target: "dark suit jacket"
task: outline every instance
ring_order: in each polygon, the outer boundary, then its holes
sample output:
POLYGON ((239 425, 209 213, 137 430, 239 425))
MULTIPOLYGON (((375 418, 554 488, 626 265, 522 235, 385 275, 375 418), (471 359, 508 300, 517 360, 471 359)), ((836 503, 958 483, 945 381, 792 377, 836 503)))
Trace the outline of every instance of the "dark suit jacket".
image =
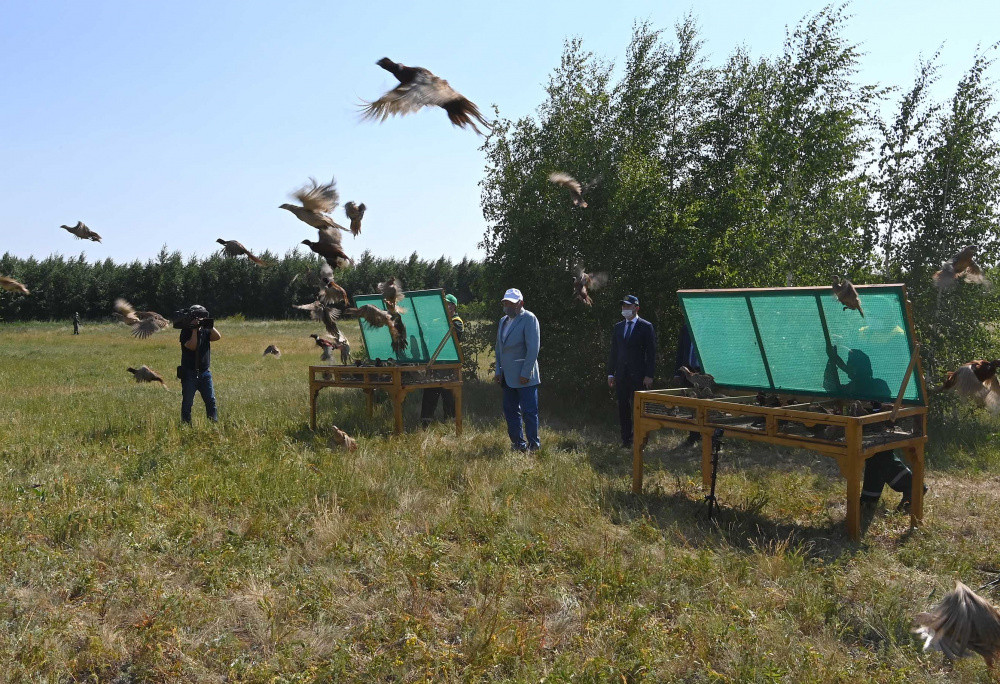
POLYGON ((611 346, 607 368, 607 375, 613 376, 618 380, 629 378, 638 383, 644 377, 653 378, 655 372, 656 338, 654 328, 650 322, 637 317, 628 340, 624 339, 626 320, 619 321, 613 328, 611 346))

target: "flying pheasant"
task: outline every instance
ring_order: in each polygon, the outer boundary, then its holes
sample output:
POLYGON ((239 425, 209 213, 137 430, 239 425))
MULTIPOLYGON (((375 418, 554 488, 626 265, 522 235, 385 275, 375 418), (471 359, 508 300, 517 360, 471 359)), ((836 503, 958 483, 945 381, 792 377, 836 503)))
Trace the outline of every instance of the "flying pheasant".
POLYGON ((138 369, 129 367, 125 370, 133 374, 134 378, 137 383, 142 383, 159 382, 165 389, 166 387, 165 382, 160 374, 145 365, 141 365, 138 369))
POLYGON ((392 346, 394 350, 404 349, 408 345, 408 340, 403 340, 399 339, 399 330, 396 324, 396 320, 390 313, 370 304, 366 304, 356 308, 349 308, 344 311, 344 315, 356 315, 370 326, 374 328, 388 327, 392 341, 392 346))
POLYGON ((101 242, 101 236, 85 225, 82 221, 78 221, 76 225, 72 227, 65 225, 61 225, 60 227, 66 230, 80 239, 88 239, 97 242, 101 242))
POLYGON ((27 295, 31 292, 21 283, 12 277, 6 276, 0 276, 0 288, 9 292, 18 292, 27 295))
POLYGON ((915 617, 916 633, 925 639, 924 650, 938 650, 951 660, 971 655, 969 651, 980 654, 985 660, 990 671, 1000 652, 1000 612, 993 606, 961 582, 957 582, 954 590, 944 596, 941 602, 929 611, 920 613, 915 617))
POLYGON ((553 183, 569 190, 573 205, 582 208, 587 208, 588 204, 583 198, 581 184, 574 178, 568 174, 561 172, 555 172, 548 175, 548 180, 553 183))
POLYGON ((983 285, 987 282, 979 265, 975 260, 979 250, 979 245, 966 245, 957 254, 941 264, 941 269, 933 274, 934 284, 941 289, 946 290, 953 288, 958 279, 963 279, 967 282, 983 285))
POLYGON ((859 299, 858 294, 852 282, 845 277, 839 275, 834 278, 832 285, 833 293, 843 306, 843 310, 851 309, 856 310, 864 317, 864 314, 859 299))
POLYGON ((314 178, 310 178, 307 184, 291 195, 300 201, 302 206, 286 203, 278 207, 289 211, 302 221, 311 226, 318 229, 330 228, 345 231, 350 230, 336 223, 330 215, 339 204, 339 194, 337 193, 334 179, 325 184, 319 184, 314 178))
POLYGON ((350 220, 350 232, 356 237, 361 231, 361 222, 366 209, 365 203, 356 204, 352 201, 345 203, 345 212, 350 220))
POLYGON ((144 339, 164 329, 170 325, 169 321, 156 312, 148 311, 137 311, 125 300, 119 297, 114 304, 114 314, 116 319, 132 327, 132 336, 137 338, 144 339))
POLYGON ((339 268, 349 263, 353 265, 353 259, 348 256, 343 250, 341 243, 340 233, 334 228, 320 228, 318 241, 303 240, 302 243, 308 246, 314 252, 322 256, 333 269, 339 268))
POLYGON ((220 238, 215 241, 223 246, 222 250, 225 256, 234 258, 240 256, 245 255, 253 262, 261 266, 267 265, 267 263, 255 256, 241 243, 235 240, 224 240, 220 238))
POLYGON ((402 301, 405 297, 402 286, 398 279, 394 277, 390 277, 385 281, 377 284, 378 289, 382 296, 384 301, 396 304, 402 301))
POLYGON ((996 376, 1000 367, 1000 360, 989 361, 980 359, 962 365, 954 371, 948 372, 942 385, 929 391, 936 393, 948 390, 954 390, 959 396, 972 399, 977 403, 984 406, 993 414, 1000 413, 1000 379, 996 376))
POLYGON ((444 108, 451 122, 458 127, 470 126, 477 134, 482 135, 473 118, 489 130, 490 125, 483 117, 475 104, 450 87, 449 83, 423 67, 410 67, 394 62, 388 58, 382 58, 376 64, 394 75, 400 83, 377 100, 366 104, 363 110, 363 118, 385 121, 389 116, 410 114, 426 106, 438 106, 444 108))
POLYGON ((592 306, 593 302, 589 295, 590 291, 595 291, 607 283, 607 275, 603 273, 587 274, 582 268, 578 268, 577 273, 573 280, 574 298, 579 301, 588 306, 592 306))

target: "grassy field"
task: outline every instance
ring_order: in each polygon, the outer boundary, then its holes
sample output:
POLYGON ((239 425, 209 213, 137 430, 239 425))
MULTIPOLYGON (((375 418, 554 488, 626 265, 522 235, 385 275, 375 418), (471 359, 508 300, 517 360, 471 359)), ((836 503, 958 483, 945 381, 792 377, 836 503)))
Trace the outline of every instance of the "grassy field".
POLYGON ((391 406, 382 402, 369 420, 361 392, 323 390, 316 435, 308 429, 307 364, 318 362, 308 323, 222 321, 212 360, 222 421, 209 425, 197 397, 192 428, 179 425, 178 342, 173 330, 139 342, 120 326, 88 326, 75 338, 66 324, 2 325, 0 343, 0 671, 5 681, 315 681, 852 682, 989 681, 980 657, 950 665, 937 654, 921 654, 910 620, 961 579, 975 588, 993 577, 979 570, 997 564, 1000 458, 991 422, 972 412, 953 425, 936 424, 928 455, 927 525, 913 532, 888 492, 860 544, 850 543, 843 528, 845 486, 831 460, 808 453, 727 442, 718 489, 722 510, 715 522, 704 521, 697 453, 669 434, 654 435, 647 453, 647 488, 641 498, 629 494, 630 454, 616 448, 614 406, 605 387, 587 401, 541 388, 542 450, 534 456, 509 452, 495 386, 471 381, 466 392, 466 431, 459 439, 449 424, 416 431, 419 396, 407 401, 408 434, 391 437, 391 406), (145 363, 165 375, 170 389, 135 384, 124 368, 145 363), (333 422, 360 440, 352 454, 326 447, 333 422), (260 357, 270 342, 283 349, 281 359, 260 357))

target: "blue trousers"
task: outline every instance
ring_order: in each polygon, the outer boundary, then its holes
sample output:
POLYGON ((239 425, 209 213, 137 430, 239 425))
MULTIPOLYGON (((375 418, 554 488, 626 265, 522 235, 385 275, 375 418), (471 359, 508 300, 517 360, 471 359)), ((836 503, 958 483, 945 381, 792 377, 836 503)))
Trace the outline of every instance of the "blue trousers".
POLYGON ((205 404, 207 417, 213 421, 218 421, 218 412, 211 371, 205 371, 199 375, 196 371, 185 369, 182 381, 182 395, 181 420, 186 423, 191 423, 191 414, 195 393, 199 391, 205 404))
POLYGON ((538 433, 538 385, 530 386, 509 387, 504 381, 503 386, 503 410, 506 421, 512 448, 522 451, 539 449, 540 445, 538 433))

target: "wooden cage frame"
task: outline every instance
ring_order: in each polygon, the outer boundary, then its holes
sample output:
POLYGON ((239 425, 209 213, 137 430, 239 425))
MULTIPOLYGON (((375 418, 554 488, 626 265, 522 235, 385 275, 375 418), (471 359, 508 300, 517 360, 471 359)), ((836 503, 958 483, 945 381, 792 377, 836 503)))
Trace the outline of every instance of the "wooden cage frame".
MULTIPOLYGON (((899 448, 909 462, 913 474, 910 509, 911 526, 917 526, 923 521, 924 452, 927 439, 927 404, 904 403, 902 398, 912 374, 920 385, 919 395, 926 401, 927 394, 919 354, 919 346, 914 337, 909 364, 893 408, 862 416, 832 415, 806 409, 811 404, 831 405, 837 409, 853 400, 840 397, 816 397, 811 401, 775 408, 752 404, 754 396, 734 391, 733 396, 714 397, 709 399, 686 396, 686 388, 638 391, 634 395, 633 418, 633 465, 632 492, 639 495, 642 491, 643 471, 643 452, 651 432, 665 428, 701 433, 701 468, 703 485, 707 490, 711 485, 712 462, 712 433, 721 428, 723 436, 811 450, 836 459, 842 476, 847 480, 846 525, 851 539, 860 538, 860 506, 861 484, 866 459, 883 451, 899 448), (792 433, 783 427, 787 421, 804 426, 828 426, 843 430, 844 440, 837 440, 792 433), (913 421, 910 433, 897 433, 894 426, 900 418, 913 421), (764 420, 763 429, 749 427, 745 423, 764 420), (876 440, 870 432, 880 429, 882 433, 876 440)), ((717 289, 712 292, 753 293, 769 290, 809 289, 814 288, 717 289)), ((914 330, 911 306, 903 286, 905 314, 910 331, 914 330)), ((783 395, 780 391, 766 390, 779 396, 783 395)), ((801 397, 787 392, 784 396, 801 397)))

